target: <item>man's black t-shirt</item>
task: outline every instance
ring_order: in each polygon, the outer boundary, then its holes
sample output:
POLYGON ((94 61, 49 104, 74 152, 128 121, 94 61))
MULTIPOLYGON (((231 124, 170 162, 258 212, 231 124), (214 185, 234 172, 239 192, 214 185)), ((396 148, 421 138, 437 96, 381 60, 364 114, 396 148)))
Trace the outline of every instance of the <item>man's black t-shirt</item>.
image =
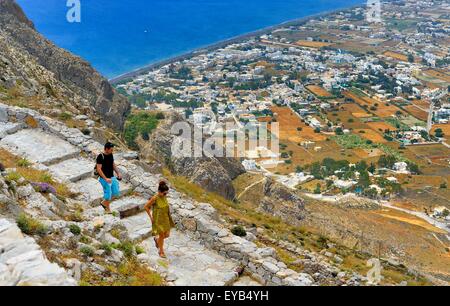
POLYGON ((102 170, 106 178, 112 178, 114 175, 114 171, 113 167, 114 159, 113 154, 105 155, 107 154, 99 154, 97 158, 97 164, 101 164, 102 166, 102 170))

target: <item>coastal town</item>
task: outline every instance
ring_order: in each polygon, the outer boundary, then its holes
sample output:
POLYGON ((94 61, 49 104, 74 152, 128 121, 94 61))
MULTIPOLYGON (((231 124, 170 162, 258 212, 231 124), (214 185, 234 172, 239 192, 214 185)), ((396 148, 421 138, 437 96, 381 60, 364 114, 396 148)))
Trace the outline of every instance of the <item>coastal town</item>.
MULTIPOLYGON (((202 292, 209 286, 412 286, 449 285, 450 281, 450 77, 450 5, 447 1, 371 0, 359 5, 316 14, 227 39, 107 80, 88 61, 57 46, 36 29, 43 27, 38 19, 29 19, 16 0, 0 0, 0 285, 137 286, 198 286, 202 292)), ((120 1, 112 9, 135 27, 149 19, 149 3, 136 1, 126 13, 120 1)), ((145 35, 145 51, 157 49, 157 41, 145 35)), ((125 47, 139 51, 141 46, 132 34, 125 47)), ((283 4, 300 5, 304 13, 293 16, 307 16, 308 2, 283 4)), ((83 3, 85 11, 99 7, 99 3, 83 3)), ((204 7, 216 7, 216 1, 207 1, 204 7)), ((156 12, 166 19, 164 5, 156 12)), ((122 53, 116 62, 130 60, 122 53)), ((233 8, 231 1, 217 1, 233 8)))
POLYGON ((247 171, 273 177, 286 186, 312 194, 330 196, 352 192, 373 199, 390 199, 402 192, 407 184, 410 192, 422 188, 429 189, 438 199, 433 207, 422 205, 427 213, 449 220, 449 195, 447 190, 450 156, 450 94, 449 52, 450 6, 446 1, 403 1, 383 3, 378 18, 368 18, 369 11, 360 7, 307 20, 301 23, 278 28, 268 33, 159 67, 139 76, 121 80, 115 87, 133 100, 135 108, 156 111, 176 110, 210 134, 221 131, 229 121, 244 128, 279 123, 279 153, 267 146, 247 147, 242 162, 247 171), (216 131, 208 130, 212 125, 216 131))

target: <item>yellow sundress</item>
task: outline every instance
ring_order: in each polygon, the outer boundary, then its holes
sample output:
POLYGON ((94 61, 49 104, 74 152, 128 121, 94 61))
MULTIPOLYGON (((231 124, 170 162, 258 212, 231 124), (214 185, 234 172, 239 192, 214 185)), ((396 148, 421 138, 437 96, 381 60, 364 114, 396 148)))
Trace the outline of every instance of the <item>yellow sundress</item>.
POLYGON ((152 226, 152 236, 156 236, 162 233, 168 232, 170 229, 176 227, 171 216, 170 211, 169 205, 166 197, 162 197, 156 194, 156 200, 152 208, 153 221, 152 226))

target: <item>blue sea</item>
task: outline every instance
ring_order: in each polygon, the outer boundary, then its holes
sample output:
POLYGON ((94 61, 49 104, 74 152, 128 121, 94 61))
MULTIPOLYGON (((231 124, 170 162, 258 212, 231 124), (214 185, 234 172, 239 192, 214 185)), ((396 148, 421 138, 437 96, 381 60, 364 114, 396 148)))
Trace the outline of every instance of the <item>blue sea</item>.
POLYGON ((39 31, 59 46, 69 50, 87 60, 104 75, 111 78, 163 59, 182 54, 188 51, 232 37, 290 20, 334 9, 347 7, 364 2, 363 0, 127 0, 81 0, 81 23, 69 23, 66 18, 67 10, 67 0, 17 0, 39 31))

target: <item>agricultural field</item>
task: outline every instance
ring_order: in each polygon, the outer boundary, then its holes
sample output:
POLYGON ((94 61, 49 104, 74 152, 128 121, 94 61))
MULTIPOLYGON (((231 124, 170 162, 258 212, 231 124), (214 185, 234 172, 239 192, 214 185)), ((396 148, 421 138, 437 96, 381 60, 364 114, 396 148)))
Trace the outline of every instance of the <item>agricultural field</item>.
POLYGON ((359 135, 363 138, 371 141, 375 143, 385 143, 388 141, 382 137, 379 133, 371 129, 358 129, 353 131, 354 134, 358 134, 359 135))
POLYGON ((328 98, 334 96, 322 87, 317 85, 309 85, 305 87, 315 95, 318 97, 324 97, 328 98))
POLYGON ((416 118, 423 121, 426 121, 428 117, 428 112, 426 112, 419 108, 414 105, 410 105, 402 107, 407 111, 407 112, 416 118))
POLYGON ((281 164, 275 169, 272 172, 283 174, 288 174, 296 171, 297 166, 303 167, 312 163, 321 161, 326 158, 331 158, 337 160, 347 160, 353 163, 355 163, 361 160, 361 158, 370 158, 370 152, 358 152, 358 150, 352 149, 347 149, 343 148, 330 139, 331 140, 318 142, 308 145, 302 146, 297 143, 287 142, 279 142, 287 146, 280 152, 293 152, 289 159, 293 163, 289 164, 281 164))
POLYGON ((449 73, 444 71, 445 70, 437 69, 428 69, 430 70, 425 70, 424 73, 425 74, 431 77, 439 79, 446 82, 450 83, 450 75, 449 73))
POLYGON ((391 58, 402 61, 407 62, 408 60, 408 56, 401 53, 391 51, 387 51, 382 54, 384 55, 391 58))
POLYGON ((356 117, 351 113, 347 111, 343 110, 333 112, 329 112, 326 114, 327 118, 335 124, 342 124, 345 129, 362 129, 367 128, 367 125, 360 120, 360 119, 356 117))
POLYGON ((430 87, 430 89, 439 88, 443 88, 447 87, 450 83, 441 78, 446 78, 443 74, 437 73, 433 70, 427 70, 425 71, 419 72, 415 74, 415 77, 424 82, 427 87, 430 87), (437 77, 438 74, 441 77, 437 77))
POLYGON ((371 98, 361 91, 357 89, 352 89, 352 90, 344 92, 344 96, 352 99, 363 108, 366 107, 369 111, 373 113, 377 116, 381 118, 389 117, 394 115, 398 112, 403 113, 399 108, 394 105, 380 101, 374 98, 371 98))
POLYGON ((339 135, 330 138, 333 140, 341 147, 348 150, 359 149, 369 150, 378 149, 383 152, 383 154, 391 155, 395 156, 399 160, 406 160, 406 158, 397 150, 398 144, 394 142, 377 143, 369 141, 370 140, 365 139, 358 134, 349 134, 345 135, 339 135))
POLYGON ((357 118, 368 118, 373 116, 357 104, 352 103, 348 103, 343 105, 340 107, 350 112, 352 115, 353 116, 357 118))
POLYGON ((436 129, 442 129, 443 133, 444 133, 444 137, 448 143, 450 140, 450 123, 447 124, 437 124, 433 125, 431 132, 433 134, 435 133, 436 129))
POLYGON ((300 40, 295 43, 295 44, 302 47, 316 48, 320 48, 332 45, 332 43, 323 42, 313 41, 304 40, 300 40))
POLYGON ((386 122, 367 122, 366 124, 372 129, 375 131, 382 133, 387 130, 393 131, 397 131, 397 128, 390 124, 386 122))
POLYGON ((323 134, 315 133, 313 128, 308 126, 303 122, 300 119, 293 111, 287 107, 272 107, 271 109, 274 114, 276 113, 280 128, 280 141, 290 141, 296 143, 304 141, 323 141, 327 138, 323 134))
POLYGON ((400 121, 404 124, 410 127, 413 126, 420 126, 424 127, 426 126, 426 122, 418 119, 410 115, 409 115, 402 117, 400 121))
POLYGON ((420 108, 428 110, 430 106, 430 103, 428 101, 424 100, 414 100, 410 102, 412 103, 412 104, 420 108))

